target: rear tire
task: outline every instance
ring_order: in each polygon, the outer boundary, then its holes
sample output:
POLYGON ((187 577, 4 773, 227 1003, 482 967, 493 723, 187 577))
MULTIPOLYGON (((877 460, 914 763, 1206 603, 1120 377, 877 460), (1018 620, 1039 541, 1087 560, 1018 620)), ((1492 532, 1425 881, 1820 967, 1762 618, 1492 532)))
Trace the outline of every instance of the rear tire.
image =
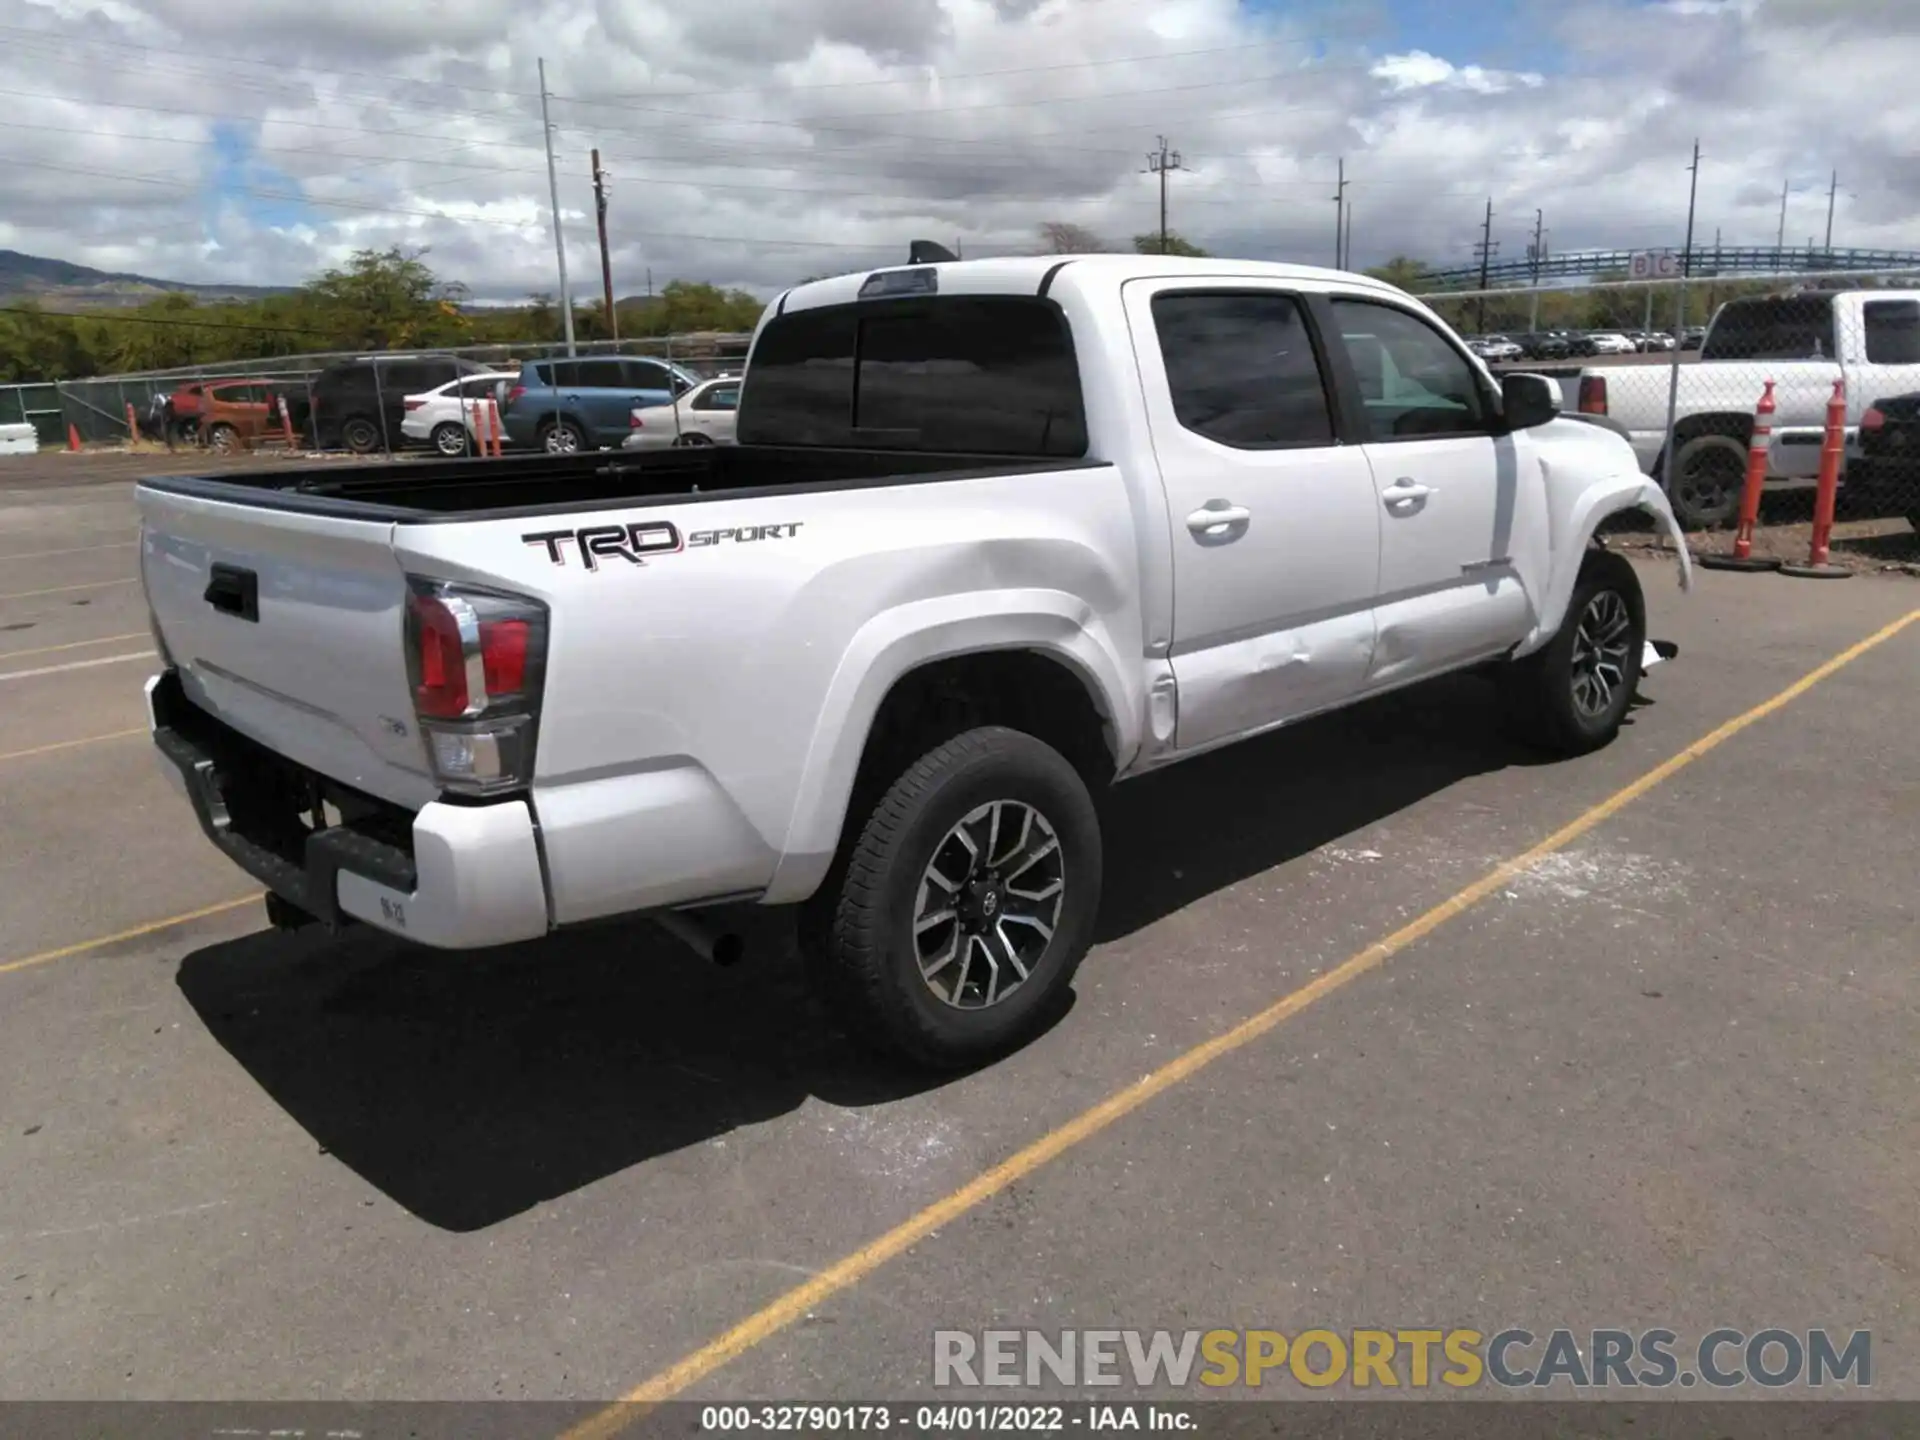
POLYGON ((354 416, 345 421, 341 431, 342 443, 350 452, 361 455, 372 454, 381 448, 381 431, 374 421, 362 416, 354 416))
POLYGON ((1062 755, 1033 736, 1001 726, 965 731, 923 754, 895 778, 868 816, 849 815, 855 838, 801 921, 816 978, 855 1039, 929 1069, 952 1069, 979 1063, 1017 1047, 1049 1022, 1091 940, 1099 902, 1102 860, 1099 820, 1083 779, 1062 755))
POLYGON ((214 426, 208 431, 207 440, 208 448, 221 455, 233 454, 241 448, 237 430, 231 425, 221 423, 214 426))
POLYGON ((440 455, 451 458, 465 456, 470 449, 467 429, 463 423, 445 422, 435 427, 432 432, 431 439, 435 449, 440 455))
POLYGON ((543 450, 550 454, 575 454, 588 448, 586 440, 579 428, 571 421, 561 420, 556 422, 549 422, 540 429, 539 438, 543 450))
POLYGON ((1674 456, 1669 501, 1677 519, 1685 530, 1717 529, 1737 517, 1745 484, 1748 453, 1746 444, 1724 434, 1703 434, 1684 441, 1674 456))
POLYGON ((1543 648, 1507 665, 1500 678, 1509 720, 1519 739, 1553 753, 1571 757, 1604 747, 1617 736, 1637 688, 1646 636, 1644 597, 1636 573, 1623 557, 1594 549, 1586 554, 1561 628, 1543 648))

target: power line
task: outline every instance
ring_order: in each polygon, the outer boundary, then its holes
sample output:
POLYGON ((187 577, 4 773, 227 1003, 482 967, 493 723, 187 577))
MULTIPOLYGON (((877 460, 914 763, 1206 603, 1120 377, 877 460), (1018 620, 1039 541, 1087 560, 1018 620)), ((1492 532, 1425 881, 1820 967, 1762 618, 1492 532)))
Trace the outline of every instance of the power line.
POLYGON ((77 312, 58 312, 24 306, 0 306, 0 313, 19 314, 42 320, 77 321, 158 325, 162 326, 279 334, 323 335, 328 332, 297 326, 285 326, 120 314, 99 311, 77 312))
MULTIPOLYGON (((974 71, 930 72, 918 66, 912 75, 847 81, 797 82, 781 86, 772 94, 865 88, 926 82, 929 78, 941 82, 1057 72, 1283 48, 1308 49, 1319 43, 1310 39, 1275 39, 1143 55, 1090 58, 1086 60, 974 71)), ((1 31, 62 47, 87 46, 119 52, 173 55, 221 66, 251 65, 285 72, 284 60, 256 58, 59 34, 35 28, 0 24, 1 31)), ((345 76, 529 100, 538 99, 537 93, 416 77, 389 71, 369 71, 331 68, 313 72, 330 76, 345 76)), ((615 94, 603 100, 574 100, 578 103, 613 106, 641 96, 660 99, 715 98, 732 95, 747 96, 764 101, 771 90, 763 85, 701 90, 615 94)), ((363 97, 391 100, 390 92, 363 97)))
MULTIPOLYGON (((327 199, 247 187, 227 187, 227 194, 242 194, 255 198, 381 214, 442 220, 460 224, 483 224, 520 231, 538 227, 538 220, 505 220, 479 215, 461 215, 440 211, 397 207, 340 199, 327 199)), ((841 249, 873 254, 893 251, 891 245, 810 239, 785 239, 762 236, 732 236, 663 231, 636 232, 643 238, 686 240, 706 243, 760 245, 799 249, 841 249)), ((161 186, 177 193, 199 195, 198 187, 185 187, 160 177, 125 174, 15 157, 8 163, 64 173, 161 186)))

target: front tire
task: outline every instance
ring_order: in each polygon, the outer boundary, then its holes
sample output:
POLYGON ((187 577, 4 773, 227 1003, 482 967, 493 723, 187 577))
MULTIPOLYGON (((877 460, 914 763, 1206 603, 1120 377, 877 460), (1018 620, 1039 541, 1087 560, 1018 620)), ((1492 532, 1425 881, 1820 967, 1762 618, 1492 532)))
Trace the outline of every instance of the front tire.
POLYGON ((1508 665, 1501 679, 1509 717, 1522 740, 1564 757, 1588 753, 1612 742, 1624 722, 1639 681, 1646 634, 1644 598, 1636 573, 1622 556, 1595 549, 1585 556, 1562 626, 1545 647, 1508 665))
POLYGON ((1019 1046, 1048 1022, 1091 942, 1101 885, 1102 851, 1098 817, 1083 779, 1061 754, 1029 734, 1000 727, 981 727, 940 744, 906 767, 863 821, 843 865, 810 905, 818 924, 808 926, 811 958, 828 997, 855 1038, 925 1068, 952 1069, 979 1063, 1019 1046))

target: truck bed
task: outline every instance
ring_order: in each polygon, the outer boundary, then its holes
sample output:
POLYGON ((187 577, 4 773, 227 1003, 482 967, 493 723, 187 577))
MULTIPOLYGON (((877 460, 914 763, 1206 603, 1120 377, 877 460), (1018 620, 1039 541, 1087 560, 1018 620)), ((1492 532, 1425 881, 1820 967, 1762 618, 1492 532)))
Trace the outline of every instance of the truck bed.
POLYGON ((642 499, 661 504, 726 497, 965 479, 1078 468, 1104 463, 1091 460, 878 449, 748 446, 697 447, 648 452, 343 465, 304 475, 286 466, 218 476, 155 476, 139 482, 148 489, 273 509, 400 522, 446 522, 620 506, 642 499))

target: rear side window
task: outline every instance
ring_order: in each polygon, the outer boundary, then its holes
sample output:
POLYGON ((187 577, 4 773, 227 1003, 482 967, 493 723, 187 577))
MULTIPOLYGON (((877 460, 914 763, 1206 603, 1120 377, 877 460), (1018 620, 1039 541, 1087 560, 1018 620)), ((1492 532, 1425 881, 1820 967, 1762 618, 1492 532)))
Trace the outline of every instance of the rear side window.
POLYGON ((749 365, 741 408, 741 443, 769 445, 818 445, 1059 457, 1084 456, 1087 438, 1079 376, 1067 323, 1054 304, 1033 296, 957 296, 823 307, 777 317, 763 329, 749 365))
POLYGON ((608 358, 604 359, 590 359, 577 362, 579 377, 576 383, 582 388, 613 389, 624 388, 626 384, 621 360, 608 358))
POLYGON ((1920 301, 1902 300, 1898 301, 1869 301, 1864 305, 1865 351, 1868 363, 1899 365, 1920 365, 1920 301))
POLYGON ((577 361, 562 361, 542 362, 535 372, 539 377, 538 383, 548 384, 556 388, 577 387, 580 383, 581 363, 577 361))
POLYGON ((1729 302, 1713 320, 1702 348, 1702 360, 1790 360, 1835 358, 1832 296, 1810 294, 1793 296, 1761 297, 1729 302))
POLYGON ((1175 415, 1184 427, 1217 442, 1239 448, 1270 448, 1332 444, 1333 432, 1327 392, 1301 308, 1296 297, 1275 293, 1171 293, 1154 296, 1152 312, 1175 415))

